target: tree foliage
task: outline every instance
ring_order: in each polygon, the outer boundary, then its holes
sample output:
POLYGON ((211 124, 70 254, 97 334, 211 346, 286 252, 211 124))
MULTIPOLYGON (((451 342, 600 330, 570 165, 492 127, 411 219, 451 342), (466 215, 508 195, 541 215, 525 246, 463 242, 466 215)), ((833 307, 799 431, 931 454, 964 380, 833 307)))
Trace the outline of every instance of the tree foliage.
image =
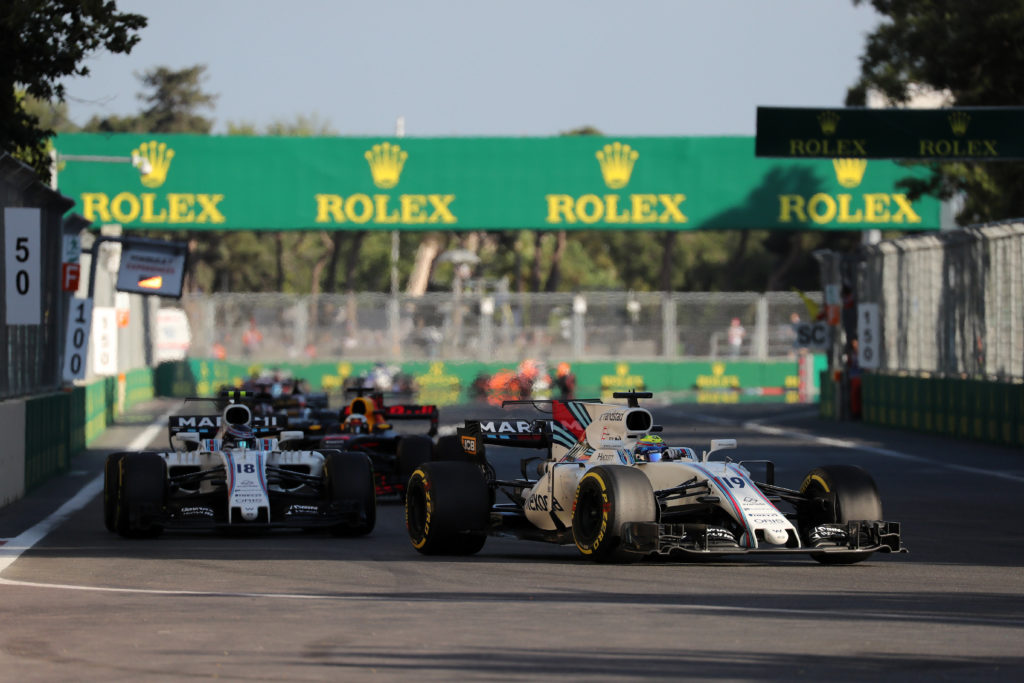
POLYGON ((65 90, 62 79, 71 76, 83 76, 90 73, 84 59, 100 49, 116 53, 129 53, 139 39, 138 31, 146 26, 147 20, 143 15, 119 12, 113 0, 6 0, 0 7, 0 85, 0 148, 17 156, 36 169, 41 178, 49 180, 50 161, 47 151, 47 144, 55 129, 42 123, 37 113, 26 107, 24 98, 18 96, 16 90, 22 90, 34 98, 48 102, 64 102, 65 90))
POLYGON ((136 74, 145 89, 136 96, 147 106, 136 116, 124 116, 92 117, 82 129, 88 132, 183 133, 210 134, 214 121, 201 115, 199 110, 214 107, 216 95, 204 92, 202 84, 206 69, 206 65, 195 65, 178 70, 163 66, 154 67, 140 75, 136 74))
MULTIPOLYGON (((950 103, 959 106, 1021 106, 1024 101, 1024 0, 931 0, 911 3, 906 0, 870 0, 870 4, 885 18, 868 37, 862 58, 859 80, 849 88, 846 101, 849 106, 865 106, 869 92, 876 91, 894 105, 907 105, 921 89, 946 94, 950 103)), ((1014 162, 954 163, 933 165, 930 179, 905 183, 913 196, 925 193, 945 198, 964 192, 966 202, 958 220, 963 224, 1024 216, 1024 165, 1014 162)), ((855 5, 865 0, 853 0, 855 5)))

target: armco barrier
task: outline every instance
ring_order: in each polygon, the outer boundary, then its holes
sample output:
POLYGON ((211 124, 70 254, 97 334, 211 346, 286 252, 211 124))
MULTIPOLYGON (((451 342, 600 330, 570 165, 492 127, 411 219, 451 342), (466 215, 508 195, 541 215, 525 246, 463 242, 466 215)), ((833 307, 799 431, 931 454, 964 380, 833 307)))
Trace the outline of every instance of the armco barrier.
MULTIPOLYGON (((960 378, 943 378, 866 374, 863 380, 864 422, 1012 446, 1024 446, 1024 426, 1020 423, 1024 414, 1024 383, 1013 383, 960 378)), ((823 403, 827 392, 823 386, 823 403)))

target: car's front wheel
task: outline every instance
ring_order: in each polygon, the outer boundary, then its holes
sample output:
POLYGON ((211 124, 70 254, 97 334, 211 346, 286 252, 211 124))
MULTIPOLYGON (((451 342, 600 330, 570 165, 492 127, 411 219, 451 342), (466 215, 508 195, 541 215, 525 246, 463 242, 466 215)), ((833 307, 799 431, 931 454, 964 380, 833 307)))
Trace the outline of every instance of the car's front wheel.
MULTIPOLYGON (((817 530, 827 529, 829 525, 844 525, 850 521, 879 521, 883 519, 881 501, 874 481, 870 475, 860 467, 844 465, 833 465, 816 468, 807 474, 799 491, 809 498, 798 507, 798 526, 805 542, 814 543, 810 536, 817 530)), ((871 555, 871 551, 859 551, 843 552, 828 552, 812 553, 812 558, 823 564, 852 564, 865 560, 871 555)))
POLYGON ((113 511, 113 526, 118 534, 127 538, 149 538, 157 536, 163 531, 162 521, 167 488, 167 472, 165 460, 156 453, 123 453, 119 459, 115 459, 117 472, 116 507, 113 511))
POLYGON ((640 558, 642 554, 623 548, 621 534, 623 524, 630 522, 653 522, 658 518, 654 494, 649 479, 638 469, 622 466, 598 466, 590 469, 581 478, 576 491, 572 524, 573 535, 577 549, 585 556, 600 562, 634 561, 640 558))

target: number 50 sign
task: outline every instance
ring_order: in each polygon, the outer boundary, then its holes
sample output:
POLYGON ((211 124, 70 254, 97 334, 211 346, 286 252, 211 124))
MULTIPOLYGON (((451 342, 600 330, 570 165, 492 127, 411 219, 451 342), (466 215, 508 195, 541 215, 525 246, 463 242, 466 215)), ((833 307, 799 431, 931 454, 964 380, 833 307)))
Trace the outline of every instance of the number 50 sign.
POLYGON ((22 208, 6 207, 4 211, 5 280, 6 298, 6 325, 41 325, 41 292, 40 283, 41 261, 41 211, 37 208, 22 208))

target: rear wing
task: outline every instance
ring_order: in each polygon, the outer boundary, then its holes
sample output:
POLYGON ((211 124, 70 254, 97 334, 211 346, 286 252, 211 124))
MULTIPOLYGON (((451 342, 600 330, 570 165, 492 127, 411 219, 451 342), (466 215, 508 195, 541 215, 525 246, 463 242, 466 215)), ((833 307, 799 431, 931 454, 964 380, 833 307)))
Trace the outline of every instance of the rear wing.
POLYGON ((551 419, 526 420, 522 419, 500 419, 498 420, 469 420, 456 430, 462 450, 468 455, 483 458, 488 444, 508 447, 550 450, 552 442, 551 419))
POLYGON ((400 404, 396 405, 385 406, 380 413, 385 421, 390 422, 397 420, 428 420, 431 424, 428 432, 429 436, 434 436, 438 433, 439 411, 437 405, 400 404))
MULTIPOLYGON (((176 434, 184 432, 192 432, 198 434, 200 438, 215 438, 222 422, 222 415, 174 415, 169 417, 169 436, 173 438, 176 434)), ((279 416, 252 416, 252 426, 254 437, 262 437, 276 434, 287 426, 287 420, 279 416)))

